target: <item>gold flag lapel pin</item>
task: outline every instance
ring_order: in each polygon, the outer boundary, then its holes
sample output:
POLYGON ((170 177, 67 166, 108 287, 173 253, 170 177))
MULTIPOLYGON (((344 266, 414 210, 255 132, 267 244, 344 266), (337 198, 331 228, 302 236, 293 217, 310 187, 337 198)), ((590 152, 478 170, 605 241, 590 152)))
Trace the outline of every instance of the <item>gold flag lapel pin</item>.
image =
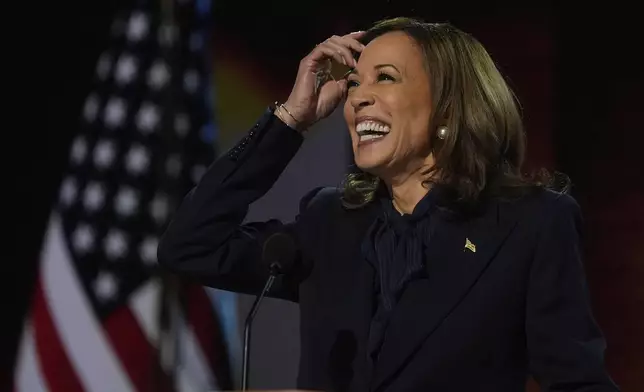
POLYGON ((465 246, 464 247, 464 251, 467 249, 474 253, 476 252, 476 245, 472 243, 469 239, 470 238, 466 238, 465 246))

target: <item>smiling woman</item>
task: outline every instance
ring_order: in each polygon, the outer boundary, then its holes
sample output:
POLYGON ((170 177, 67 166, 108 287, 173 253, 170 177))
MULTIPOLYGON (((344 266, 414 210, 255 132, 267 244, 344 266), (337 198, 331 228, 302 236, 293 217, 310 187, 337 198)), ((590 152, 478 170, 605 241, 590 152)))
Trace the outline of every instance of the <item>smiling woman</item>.
POLYGON ((580 208, 572 197, 520 176, 526 143, 515 99, 487 52, 474 38, 449 25, 399 18, 377 23, 370 31, 330 37, 303 59, 287 102, 270 108, 239 143, 211 166, 198 185, 187 195, 158 246, 158 262, 175 273, 217 288, 252 294, 260 293, 270 272, 260 261, 266 239, 279 232, 292 236, 298 259, 273 288, 271 296, 300 303, 301 350, 298 388, 325 391, 409 391, 414 390, 516 392, 524 390, 527 377, 532 374, 545 391, 618 391, 603 365, 604 339, 591 313, 579 247, 580 208), (267 193, 298 150, 308 127, 328 116, 344 99, 344 114, 352 141, 356 171, 348 176, 344 188, 317 188, 302 199, 298 218, 289 224, 278 221, 243 223, 250 204, 267 193), (340 81, 328 77, 330 60, 351 67, 351 73, 340 81))
MULTIPOLYGON (((420 49, 406 33, 394 32, 376 38, 368 44, 360 56, 357 66, 347 79, 348 97, 345 104, 344 115, 351 134, 355 162, 357 166, 381 178, 404 173, 411 173, 422 167, 431 167, 433 163, 429 131, 432 117, 432 101, 429 79, 420 49)), ((406 181, 401 178, 394 181, 406 181)))
MULTIPOLYGON (((515 97, 483 46, 473 37, 446 24, 425 24, 401 18, 380 22, 359 40, 368 45, 361 55, 357 68, 348 76, 349 92, 344 111, 349 128, 354 131, 361 120, 383 116, 396 123, 390 137, 366 136, 365 131, 351 132, 356 163, 361 172, 350 174, 345 191, 345 205, 360 206, 373 200, 381 178, 392 176, 387 172, 415 176, 421 181, 413 181, 421 198, 425 192, 424 183, 439 183, 451 191, 452 199, 443 201, 455 208, 473 206, 479 201, 482 192, 511 196, 531 191, 541 184, 555 185, 543 174, 533 182, 521 176, 520 168, 524 161, 525 136, 515 97), (365 136, 371 143, 363 144, 365 136), (361 81, 367 84, 360 88, 361 81)), ((393 183, 408 182, 406 178, 396 178, 393 183)), ((405 206, 403 212, 411 212, 410 206, 405 206)))

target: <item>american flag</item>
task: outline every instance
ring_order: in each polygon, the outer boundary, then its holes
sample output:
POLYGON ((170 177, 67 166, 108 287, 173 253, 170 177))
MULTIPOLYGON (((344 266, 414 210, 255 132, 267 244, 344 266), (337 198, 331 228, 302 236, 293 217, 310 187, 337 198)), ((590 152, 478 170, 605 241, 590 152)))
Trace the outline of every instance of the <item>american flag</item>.
POLYGON ((80 130, 75 136, 69 154, 69 167, 62 179, 59 196, 51 215, 43 243, 38 278, 31 308, 23 333, 15 375, 15 390, 21 392, 58 392, 201 391, 231 389, 226 348, 215 312, 203 287, 181 284, 159 274, 156 262, 157 241, 181 199, 196 182, 214 157, 214 129, 210 102, 208 48, 210 5, 207 0, 138 1, 136 6, 117 15, 110 32, 110 44, 97 61, 94 87, 82 109, 80 130))

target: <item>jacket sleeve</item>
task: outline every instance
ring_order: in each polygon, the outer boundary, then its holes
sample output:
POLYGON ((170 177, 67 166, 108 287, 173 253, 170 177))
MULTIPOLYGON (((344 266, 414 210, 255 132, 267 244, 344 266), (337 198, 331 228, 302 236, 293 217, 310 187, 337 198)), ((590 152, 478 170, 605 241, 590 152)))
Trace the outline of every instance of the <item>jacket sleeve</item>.
POLYGON ((572 196, 558 196, 551 205, 540 230, 536 253, 530 273, 526 307, 526 332, 531 372, 543 391, 554 392, 614 392, 619 390, 605 370, 603 357, 606 344, 601 331, 593 317, 581 256, 579 228, 581 224, 580 208, 572 196))
MULTIPOLYGON (((298 150, 303 140, 302 135, 279 120, 269 108, 256 124, 237 145, 211 165, 196 186, 184 198, 159 242, 157 257, 161 266, 183 278, 192 279, 204 285, 225 290, 250 294, 260 294, 268 276, 268 270, 261 262, 262 243, 272 234, 279 231, 289 231, 295 235, 301 218, 287 224, 274 220, 242 224, 251 203, 263 196, 273 185, 298 150)), ((269 296, 288 300, 297 301, 297 281, 285 277, 276 280, 269 296)), ((303 198, 302 205, 307 205, 310 198, 315 194, 315 190, 303 198)), ((295 265, 302 265, 300 259, 295 265)))

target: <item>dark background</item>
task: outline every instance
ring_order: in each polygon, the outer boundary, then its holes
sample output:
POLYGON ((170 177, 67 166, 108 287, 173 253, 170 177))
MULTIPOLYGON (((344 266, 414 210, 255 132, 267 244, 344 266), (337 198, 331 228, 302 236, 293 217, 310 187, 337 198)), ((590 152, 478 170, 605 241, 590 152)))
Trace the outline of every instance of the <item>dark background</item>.
MULTIPOLYGON (((261 69, 267 85, 275 86, 275 101, 286 97, 300 57, 325 37, 368 27, 371 22, 389 16, 417 16, 430 21, 448 21, 478 37, 497 60, 523 104, 530 145, 530 167, 544 166, 565 172, 574 180, 573 194, 584 208, 586 265, 595 313, 608 341, 607 367, 623 391, 636 391, 644 385, 644 174, 642 104, 641 22, 634 7, 623 1, 554 6, 546 2, 406 1, 306 1, 266 2, 214 1, 215 45, 222 57, 241 48, 254 56, 254 67, 261 69)), ((10 376, 22 320, 36 272, 36 266, 42 235, 64 166, 69 146, 78 123, 78 113, 89 88, 98 55, 107 42, 109 26, 113 13, 130 2, 123 0, 85 2, 74 0, 39 6, 36 17, 21 13, 4 21, 20 24, 15 33, 21 41, 15 50, 5 48, 5 58, 20 71, 6 74, 5 85, 17 83, 11 111, 4 124, 6 171, 16 178, 6 189, 9 196, 6 225, 10 256, 3 261, 3 332, 1 336, 2 376, 10 376)))

